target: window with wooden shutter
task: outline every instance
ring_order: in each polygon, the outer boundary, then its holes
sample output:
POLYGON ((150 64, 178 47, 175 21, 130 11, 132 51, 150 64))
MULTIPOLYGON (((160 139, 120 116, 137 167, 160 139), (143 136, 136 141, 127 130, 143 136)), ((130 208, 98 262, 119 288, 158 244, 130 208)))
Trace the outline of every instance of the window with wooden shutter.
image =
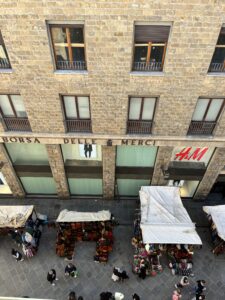
POLYGON ((154 115, 156 100, 156 98, 148 97, 130 97, 129 102, 128 124, 127 125, 127 133, 142 134, 149 134, 151 133, 152 123, 154 115))
POLYGON ((65 121, 67 126, 67 131, 70 132, 91 132, 91 122, 90 105, 90 101, 88 96, 63 96, 62 98, 63 102, 64 112, 66 119, 65 121))
POLYGON ((188 132, 189 135, 208 135, 212 134, 215 127, 218 119, 223 109, 224 105, 224 99, 222 98, 200 98, 197 102, 192 118, 191 124, 190 124, 188 132))
POLYGON ((11 67, 8 56, 6 50, 3 39, 0 31, 0 69, 10 69, 11 67))
POLYGON ((219 35, 217 43, 212 59, 209 69, 209 72, 225 72, 225 27, 222 27, 219 35))
POLYGON ((8 130, 17 131, 31 131, 31 129, 30 125, 24 105, 22 97, 19 95, 0 95, 0 112, 4 121, 5 125, 8 130))
POLYGON ((51 24, 50 29, 52 44, 55 60, 56 69, 63 70, 86 70, 85 50, 84 37, 84 25, 80 24, 74 25, 61 25, 51 24))
POLYGON ((134 56, 133 71, 162 71, 165 57, 166 49, 167 44, 170 30, 170 26, 156 25, 135 25, 134 50, 134 56))

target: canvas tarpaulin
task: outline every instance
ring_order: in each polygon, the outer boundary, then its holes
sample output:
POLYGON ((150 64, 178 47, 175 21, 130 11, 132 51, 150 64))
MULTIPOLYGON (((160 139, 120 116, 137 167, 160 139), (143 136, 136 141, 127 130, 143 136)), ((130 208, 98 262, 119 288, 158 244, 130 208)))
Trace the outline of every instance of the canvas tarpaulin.
POLYGON ((15 228, 24 227, 27 220, 32 213, 34 206, 30 205, 32 206, 0 206, 0 228, 8 227, 11 228, 15 228))
POLYGON ((196 231, 195 227, 181 201, 178 187, 158 186, 143 186, 140 191, 141 211, 141 226, 143 241, 144 243, 159 244, 196 244, 198 245, 202 244, 201 240, 196 231))
POLYGON ((203 211, 210 215, 211 215, 213 221, 216 226, 217 232, 219 237, 225 241, 225 205, 218 205, 216 206, 203 206, 203 211))
POLYGON ((96 212, 86 212, 68 211, 66 208, 65 210, 61 211, 56 221, 57 222, 82 222, 101 221, 106 221, 111 219, 111 215, 110 211, 106 210, 104 210, 96 212))

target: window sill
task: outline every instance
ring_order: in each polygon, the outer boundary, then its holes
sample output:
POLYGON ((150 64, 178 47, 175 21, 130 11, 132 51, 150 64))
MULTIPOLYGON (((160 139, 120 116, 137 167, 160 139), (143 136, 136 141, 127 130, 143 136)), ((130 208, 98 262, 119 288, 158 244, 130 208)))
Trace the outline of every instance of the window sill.
POLYGON ((149 72, 137 71, 134 71, 130 72, 130 75, 139 76, 165 76, 165 74, 162 70, 162 72, 149 72))
POLYGON ((0 69, 0 73, 13 73, 13 69, 0 69))
POLYGON ((73 74, 74 75, 79 74, 84 75, 88 75, 88 71, 86 70, 56 70, 55 69, 54 74, 58 75, 56 74, 63 75, 69 75, 73 74))
POLYGON ((225 72, 209 72, 208 71, 207 76, 223 77, 225 76, 225 72))

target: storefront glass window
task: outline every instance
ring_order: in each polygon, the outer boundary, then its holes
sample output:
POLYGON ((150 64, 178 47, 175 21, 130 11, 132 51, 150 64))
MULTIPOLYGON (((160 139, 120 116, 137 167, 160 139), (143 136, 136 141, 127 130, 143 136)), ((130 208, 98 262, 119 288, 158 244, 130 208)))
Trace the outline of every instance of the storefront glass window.
POLYGON ((20 179, 25 190, 27 194, 56 194, 56 188, 54 180, 52 177, 20 177, 20 179))
POLYGON ((69 187, 70 189, 70 193, 73 195, 102 195, 102 179, 81 178, 68 178, 69 187))
POLYGON ((12 161, 14 165, 49 165, 48 159, 48 155, 46 150, 45 145, 39 144, 25 144, 7 143, 9 144, 5 144, 7 150, 12 161))
POLYGON ((2 173, 0 171, 0 194, 12 194, 12 193, 2 173))
MULTIPOLYGON (((85 161, 85 165, 93 165, 93 163, 88 164, 88 161, 98 161, 98 162, 102 161, 101 145, 85 144, 74 145, 68 144, 64 144, 62 145, 61 146, 65 165, 72 165, 76 164, 80 165, 82 164, 82 160, 85 161)), ((99 162, 95 164, 99 165, 99 162)))
POLYGON ((150 180, 128 179, 117 179, 118 191, 119 196, 137 196, 139 195, 139 191, 141 188, 141 186, 149 186, 150 184, 150 180))
POLYGON ((181 197, 193 197, 199 183, 199 181, 184 181, 183 185, 184 186, 180 187, 180 193, 181 197))
POLYGON ((117 152, 116 165, 118 166, 147 167, 153 167, 154 165, 157 151, 157 147, 153 146, 117 146, 117 152))

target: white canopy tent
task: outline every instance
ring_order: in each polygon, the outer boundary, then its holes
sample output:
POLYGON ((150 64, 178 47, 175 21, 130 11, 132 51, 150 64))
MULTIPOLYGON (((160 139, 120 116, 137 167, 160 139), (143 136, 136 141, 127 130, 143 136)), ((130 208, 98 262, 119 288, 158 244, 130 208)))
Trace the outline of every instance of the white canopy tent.
POLYGON ((143 242, 153 244, 193 244, 200 245, 202 244, 201 240, 196 231, 195 227, 182 203, 179 192, 179 187, 157 186, 142 186, 140 191, 141 211, 141 222, 140 226, 142 231, 143 242))
POLYGON ((211 215, 213 221, 216 226, 217 231, 218 235, 221 239, 225 241, 225 205, 218 205, 216 206, 203 206, 203 211, 207 213, 209 215, 211 215))
POLYGON ((27 220, 33 212, 34 206, 32 205, 29 206, 0 206, 0 228, 4 228, 6 227, 11 228, 15 228, 24 227, 27 220))
POLYGON ((111 219, 111 215, 110 211, 106 210, 104 210, 96 212, 85 212, 69 211, 66 209, 62 211, 61 211, 56 221, 57 222, 81 222, 102 221, 106 221, 111 219))

